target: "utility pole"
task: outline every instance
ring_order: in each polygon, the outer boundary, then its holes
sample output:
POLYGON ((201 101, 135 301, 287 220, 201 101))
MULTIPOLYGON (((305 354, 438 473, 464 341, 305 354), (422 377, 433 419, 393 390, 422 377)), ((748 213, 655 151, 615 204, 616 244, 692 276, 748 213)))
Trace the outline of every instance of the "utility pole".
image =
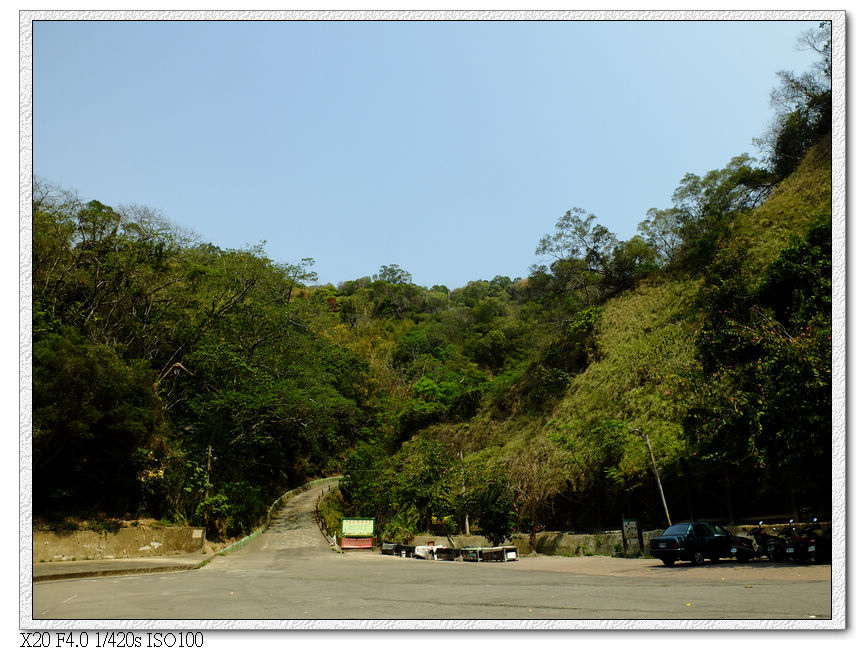
MULTIPOLYGON (((470 536, 469 516, 467 511, 465 514, 465 535, 470 536)), ((466 488, 465 481, 465 477, 463 475, 462 488, 461 492, 465 496, 466 488)), ((460 459, 462 464, 463 458, 463 453, 461 448, 460 450, 460 459)))
POLYGON ((645 441, 651 460, 654 473, 658 486, 668 525, 671 526, 671 521, 666 502, 662 485, 652 450, 649 441, 648 434, 644 434, 640 429, 634 429, 631 433, 640 437, 645 441))
POLYGON ((204 498, 206 502, 209 495, 210 479, 211 466, 212 454, 212 445, 208 445, 207 456, 206 476, 205 483, 205 494, 204 498))

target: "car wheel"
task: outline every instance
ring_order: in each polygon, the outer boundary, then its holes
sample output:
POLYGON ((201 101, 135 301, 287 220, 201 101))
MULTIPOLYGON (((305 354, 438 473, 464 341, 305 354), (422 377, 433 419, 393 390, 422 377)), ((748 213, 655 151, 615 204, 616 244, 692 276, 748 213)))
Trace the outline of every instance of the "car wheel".
POLYGON ((671 558, 664 558, 662 561, 666 567, 672 567, 675 563, 676 560, 671 558))
POLYGON ((701 551, 696 551, 693 553, 692 562, 693 564, 699 566, 704 564, 704 557, 701 551))

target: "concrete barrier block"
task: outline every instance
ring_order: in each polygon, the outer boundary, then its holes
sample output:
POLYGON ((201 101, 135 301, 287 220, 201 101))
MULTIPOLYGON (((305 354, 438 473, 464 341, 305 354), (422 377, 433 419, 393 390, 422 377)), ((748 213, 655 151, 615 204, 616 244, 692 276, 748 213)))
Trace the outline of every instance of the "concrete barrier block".
POLYGON ((105 559, 160 556, 195 553, 201 553, 204 549, 205 538, 203 528, 173 527, 159 528, 142 527, 138 528, 123 528, 114 533, 103 533, 92 531, 33 531, 33 562, 93 559, 105 559))

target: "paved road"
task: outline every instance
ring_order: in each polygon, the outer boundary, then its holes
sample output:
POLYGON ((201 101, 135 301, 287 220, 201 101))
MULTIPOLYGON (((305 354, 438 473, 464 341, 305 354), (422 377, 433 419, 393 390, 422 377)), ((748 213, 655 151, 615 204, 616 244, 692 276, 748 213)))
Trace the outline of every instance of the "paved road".
POLYGON ((825 619, 831 617, 830 567, 777 565, 756 561, 743 566, 731 561, 699 567, 684 565, 668 568, 653 560, 588 557, 530 557, 507 563, 473 563, 411 560, 364 551, 335 553, 316 527, 310 510, 320 492, 320 488, 292 499, 268 531, 242 549, 191 572, 44 582, 34 584, 34 619, 207 620, 217 628, 224 619, 267 621, 304 620, 429 619, 573 619, 825 619))

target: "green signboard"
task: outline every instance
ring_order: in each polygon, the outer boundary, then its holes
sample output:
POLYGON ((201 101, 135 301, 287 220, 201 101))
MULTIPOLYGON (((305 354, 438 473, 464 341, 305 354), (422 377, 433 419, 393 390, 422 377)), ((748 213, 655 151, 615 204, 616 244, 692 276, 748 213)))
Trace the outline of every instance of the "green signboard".
POLYGON ((341 526, 342 537, 374 537, 375 518, 343 518, 341 526))

